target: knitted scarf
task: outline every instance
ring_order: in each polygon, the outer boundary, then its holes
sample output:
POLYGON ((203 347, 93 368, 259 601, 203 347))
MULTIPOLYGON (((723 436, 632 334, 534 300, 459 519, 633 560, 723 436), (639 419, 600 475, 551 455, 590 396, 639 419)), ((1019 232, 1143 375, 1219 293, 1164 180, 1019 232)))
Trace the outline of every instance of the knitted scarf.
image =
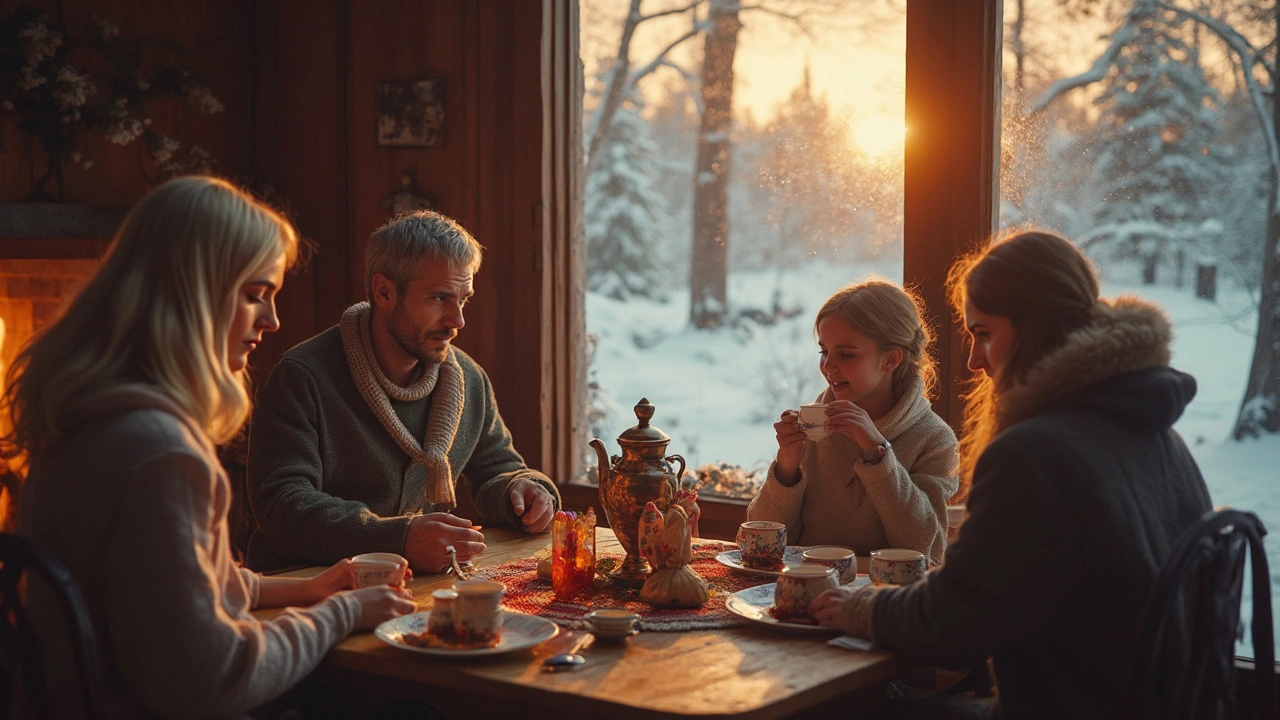
POLYGON ((452 472, 447 453, 453 442, 459 426, 464 404, 464 378, 452 348, 448 349, 444 363, 427 365, 422 378, 410 387, 400 387, 389 380, 379 366, 370 339, 371 307, 366 301, 347 308, 341 319, 340 328, 343 345, 353 379, 363 399, 400 448, 414 461, 426 467, 428 475, 423 498, 438 511, 447 511, 457 507, 452 472), (409 433, 391 406, 390 399, 412 402, 425 399, 434 394, 424 438, 421 444, 409 433))

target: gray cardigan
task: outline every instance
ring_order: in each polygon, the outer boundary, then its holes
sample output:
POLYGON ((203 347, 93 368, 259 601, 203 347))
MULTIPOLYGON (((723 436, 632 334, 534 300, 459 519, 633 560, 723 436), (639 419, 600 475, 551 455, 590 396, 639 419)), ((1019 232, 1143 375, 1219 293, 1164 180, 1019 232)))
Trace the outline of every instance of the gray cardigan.
MULTIPOLYGON (((337 642, 357 627, 361 609, 349 593, 338 593, 312 607, 288 609, 269 621, 259 621, 250 612, 257 604, 259 575, 237 567, 231 555, 227 516, 231 498, 230 485, 204 432, 168 399, 149 386, 134 385, 86 398, 72 411, 73 421, 64 438, 33 462, 20 509, 19 531, 50 550, 72 573, 88 606, 108 674, 107 717, 138 717, 146 711, 168 717, 208 718, 239 715, 272 699, 305 677, 337 642)), ((74 660, 64 632, 44 633, 54 717, 77 716, 79 693, 74 660)), ((65 621, 42 583, 31 583, 28 604, 38 628, 51 629, 65 621)))
MULTIPOLYGON (((363 399, 351 375, 337 326, 291 349, 275 367, 260 392, 251 425, 248 466, 248 490, 257 526, 248 546, 247 563, 256 570, 267 570, 294 563, 326 564, 361 553, 378 551, 402 553, 410 520, 418 513, 431 511, 422 497, 427 477, 425 467, 412 461, 385 429, 363 399)), ((500 523, 518 529, 523 528, 506 494, 509 487, 521 477, 541 483, 559 503, 558 489, 545 475, 527 468, 499 414, 489 377, 466 353, 454 348, 465 382, 462 417, 448 456, 455 482, 461 474, 485 525, 500 523)), ((413 437, 423 438, 433 397, 414 402, 391 401, 392 408, 413 437)))

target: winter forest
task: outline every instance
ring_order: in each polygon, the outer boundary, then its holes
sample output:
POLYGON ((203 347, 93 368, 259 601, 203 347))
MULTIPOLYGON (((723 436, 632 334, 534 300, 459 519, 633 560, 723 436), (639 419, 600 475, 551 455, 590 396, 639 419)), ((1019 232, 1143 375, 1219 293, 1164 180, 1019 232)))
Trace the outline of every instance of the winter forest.
MULTIPOLYGON (((586 173, 584 220, 588 269, 587 314, 591 432, 608 444, 636 421, 631 407, 645 396, 658 408, 652 422, 673 437, 667 452, 684 455, 703 493, 750 498, 777 450, 772 425, 782 411, 812 401, 823 387, 812 323, 820 304, 837 288, 872 276, 902 280, 903 148, 911 129, 903 126, 905 0, 581 0, 586 173)), ((1104 297, 1134 292, 1159 304, 1175 323, 1174 365, 1198 378, 1198 395, 1176 427, 1193 451, 1217 504, 1252 510, 1273 530, 1267 543, 1276 603, 1280 601, 1280 257, 1280 166, 1275 89, 1277 20, 1275 0, 1005 0, 1000 189, 1001 229, 1035 227, 1053 230, 1075 241, 1101 271, 1104 297)))

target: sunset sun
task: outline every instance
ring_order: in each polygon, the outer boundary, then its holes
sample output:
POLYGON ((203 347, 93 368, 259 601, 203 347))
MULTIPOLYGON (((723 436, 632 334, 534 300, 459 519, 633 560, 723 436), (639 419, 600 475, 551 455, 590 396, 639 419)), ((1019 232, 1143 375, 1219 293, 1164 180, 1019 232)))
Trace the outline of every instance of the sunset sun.
POLYGON ((882 115, 873 115, 855 123, 854 134, 854 141, 860 150, 870 156, 878 156, 897 151, 902 147, 906 131, 905 126, 901 120, 882 115))

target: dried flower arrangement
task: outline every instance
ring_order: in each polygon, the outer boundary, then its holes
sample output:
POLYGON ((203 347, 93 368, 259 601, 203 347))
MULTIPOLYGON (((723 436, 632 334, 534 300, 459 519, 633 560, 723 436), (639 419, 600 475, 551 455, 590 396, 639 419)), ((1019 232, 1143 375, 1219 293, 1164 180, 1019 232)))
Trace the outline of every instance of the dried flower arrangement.
POLYGON ((116 26, 96 16, 75 33, 38 10, 22 7, 0 18, 0 124, 14 117, 20 129, 38 139, 49 160, 47 173, 34 181, 30 200, 61 200, 63 163, 73 162, 87 169, 94 166, 85 141, 94 134, 125 147, 140 139, 146 155, 141 172, 152 185, 179 174, 210 171, 215 162, 206 150, 197 145, 186 145, 154 128, 146 109, 155 100, 180 97, 200 113, 217 113, 225 110, 208 85, 187 69, 172 63, 186 52, 175 42, 156 38, 124 39, 116 26))

